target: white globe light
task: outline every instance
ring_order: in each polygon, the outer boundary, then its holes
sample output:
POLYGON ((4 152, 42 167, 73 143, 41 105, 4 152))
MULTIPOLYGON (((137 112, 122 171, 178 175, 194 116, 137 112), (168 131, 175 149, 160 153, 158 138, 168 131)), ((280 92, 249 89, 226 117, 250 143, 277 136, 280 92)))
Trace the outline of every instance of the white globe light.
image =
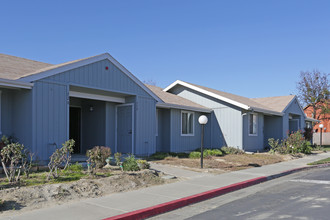
POLYGON ((321 124, 319 126, 320 128, 324 128, 322 127, 325 125, 321 124))
POLYGON ((200 124, 205 125, 208 121, 208 119, 205 115, 201 115, 198 120, 200 124))

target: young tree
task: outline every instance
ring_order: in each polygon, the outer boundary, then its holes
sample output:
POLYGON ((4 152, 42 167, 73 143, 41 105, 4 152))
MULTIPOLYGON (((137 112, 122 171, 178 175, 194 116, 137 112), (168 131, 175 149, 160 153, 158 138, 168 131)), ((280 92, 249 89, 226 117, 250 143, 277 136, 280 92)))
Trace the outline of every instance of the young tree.
POLYGON ((312 107, 312 115, 314 119, 321 119, 325 114, 330 112, 329 105, 330 104, 328 99, 330 94, 329 89, 329 83, 328 78, 329 74, 323 73, 317 70, 310 71, 301 71, 300 75, 300 79, 297 83, 298 97, 301 103, 306 106, 308 105, 312 107))

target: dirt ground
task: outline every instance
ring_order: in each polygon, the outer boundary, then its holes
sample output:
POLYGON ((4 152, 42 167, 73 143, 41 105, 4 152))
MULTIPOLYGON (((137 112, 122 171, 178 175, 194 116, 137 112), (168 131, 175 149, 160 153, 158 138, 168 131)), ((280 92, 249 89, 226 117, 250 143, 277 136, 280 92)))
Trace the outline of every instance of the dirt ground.
POLYGON ((16 214, 23 211, 31 210, 68 202, 85 198, 94 198, 117 192, 127 191, 131 190, 165 183, 165 182, 156 171, 147 170, 136 172, 127 172, 121 173, 108 177, 96 179, 83 179, 73 182, 68 183, 50 184, 26 187, 19 187, 0 190, 0 197, 4 202, 4 203, 0 211, 0 215, 16 214))
MULTIPOLYGON (((289 155, 283 155, 263 153, 257 153, 255 154, 240 154, 228 155, 217 157, 204 158, 203 162, 204 166, 204 169, 208 170, 208 172, 213 172, 220 173, 245 169, 253 167, 259 167, 264 165, 276 163, 289 160, 296 158, 289 155)), ((200 159, 181 158, 173 157, 168 157, 163 160, 152 161, 155 163, 166 164, 175 166, 179 166, 183 168, 195 170, 200 168, 200 159)))

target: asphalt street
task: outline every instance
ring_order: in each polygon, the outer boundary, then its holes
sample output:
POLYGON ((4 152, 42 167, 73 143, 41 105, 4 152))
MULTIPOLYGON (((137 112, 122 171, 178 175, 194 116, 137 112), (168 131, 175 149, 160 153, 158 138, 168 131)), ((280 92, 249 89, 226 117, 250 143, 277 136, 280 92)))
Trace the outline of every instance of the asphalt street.
POLYGON ((162 219, 235 219, 251 219, 255 220, 262 219, 309 219, 326 220, 330 219, 330 168, 319 168, 297 173, 273 180, 231 193, 189 206, 151 218, 159 220, 162 219))

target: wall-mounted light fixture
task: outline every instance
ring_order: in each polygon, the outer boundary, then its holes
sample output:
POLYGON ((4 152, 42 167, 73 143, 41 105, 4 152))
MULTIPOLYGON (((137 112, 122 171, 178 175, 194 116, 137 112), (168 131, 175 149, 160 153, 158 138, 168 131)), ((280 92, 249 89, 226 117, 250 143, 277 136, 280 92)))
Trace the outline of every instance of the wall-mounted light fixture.
POLYGON ((90 106, 89 109, 90 112, 93 112, 94 111, 94 107, 92 106, 90 106))

